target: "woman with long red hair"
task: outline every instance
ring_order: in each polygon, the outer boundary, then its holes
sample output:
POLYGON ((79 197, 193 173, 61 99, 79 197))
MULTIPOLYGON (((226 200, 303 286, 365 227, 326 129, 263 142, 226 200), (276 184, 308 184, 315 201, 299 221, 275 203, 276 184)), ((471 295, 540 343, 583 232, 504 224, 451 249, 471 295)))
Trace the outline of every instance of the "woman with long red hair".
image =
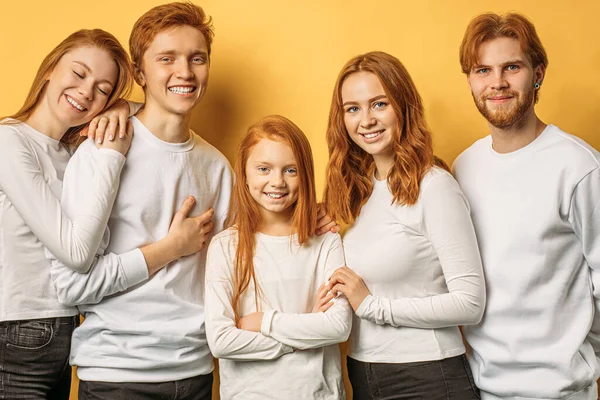
POLYGON ((345 295, 355 312, 347 365, 355 399, 475 399, 479 397, 464 355, 465 349, 458 326, 479 323, 484 309, 485 291, 480 257, 466 199, 444 163, 433 155, 431 135, 425 120, 422 101, 410 76, 399 60, 384 52, 372 52, 352 58, 341 70, 334 89, 327 132, 327 140, 330 156, 326 177, 325 202, 327 211, 333 218, 350 225, 343 239, 347 266, 334 271, 327 288, 345 295))
POLYGON ((239 147, 235 166, 236 180, 232 197, 231 227, 214 237, 208 249, 206 279, 206 320, 207 338, 213 355, 220 359, 221 398, 266 399, 345 399, 338 344, 346 340, 351 328, 351 310, 346 298, 326 293, 325 279, 345 263, 339 234, 312 235, 316 228, 317 212, 312 154, 308 140, 299 128, 289 120, 280 116, 268 116, 251 126, 239 147))
POLYGON ((60 206, 62 180, 66 166, 79 140, 79 130, 100 112, 128 93, 132 83, 129 57, 116 38, 102 29, 78 31, 70 35, 49 53, 42 62, 23 105, 15 114, 0 121, 0 398, 65 399, 69 398, 71 371, 68 361, 72 331, 79 322, 78 309, 60 304, 50 276, 50 264, 45 255, 45 247, 71 268, 84 272, 91 264, 102 238, 119 182, 119 177, 131 139, 131 135, 99 146, 102 154, 88 191, 79 191, 77 210, 68 217, 60 206))

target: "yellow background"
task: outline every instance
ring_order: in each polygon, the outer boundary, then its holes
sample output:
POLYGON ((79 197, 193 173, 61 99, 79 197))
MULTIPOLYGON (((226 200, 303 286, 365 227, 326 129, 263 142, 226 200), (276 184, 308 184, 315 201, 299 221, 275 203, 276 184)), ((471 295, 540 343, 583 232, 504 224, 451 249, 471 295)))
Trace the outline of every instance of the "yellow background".
MULTIPOLYGON (((318 189, 321 194, 327 157, 324 135, 334 81, 343 64, 353 55, 373 50, 382 50, 397 56, 409 70, 424 100, 429 123, 433 131, 436 153, 449 163, 475 140, 487 134, 487 124, 476 110, 458 62, 458 48, 467 24, 472 17, 484 11, 504 12, 512 10, 522 12, 533 21, 549 55, 549 66, 537 110, 541 119, 579 136, 599 149, 600 97, 600 0, 545 1, 539 0, 474 1, 460 0, 401 1, 309 0, 288 2, 277 0, 242 1, 208 0, 198 3, 214 18, 215 32, 209 88, 205 98, 193 115, 193 129, 219 148, 233 162, 237 141, 248 126, 264 115, 275 113, 287 116, 299 125, 310 139, 315 157, 318 189)), ((20 107, 40 62, 50 50, 70 33, 81 28, 102 28, 116 35, 126 47, 130 30, 137 18, 151 7, 163 3, 155 0, 107 0, 83 3, 64 0, 46 1, 0 1, 0 116, 12 113, 20 107)), ((131 98, 140 101, 144 98, 138 87, 131 98)))

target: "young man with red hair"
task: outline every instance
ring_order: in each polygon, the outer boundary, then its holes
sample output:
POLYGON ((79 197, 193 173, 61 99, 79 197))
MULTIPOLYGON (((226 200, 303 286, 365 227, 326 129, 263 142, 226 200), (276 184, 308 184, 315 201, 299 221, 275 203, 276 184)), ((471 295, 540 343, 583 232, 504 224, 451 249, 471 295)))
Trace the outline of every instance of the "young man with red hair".
POLYGON ((477 141, 457 158, 454 165, 455 175, 470 203, 484 268, 488 294, 485 316, 479 325, 464 327, 465 336, 472 349, 470 360, 474 378, 483 399, 554 399, 585 400, 597 398, 596 381, 600 374, 600 368, 597 357, 600 321, 595 315, 600 305, 600 153, 582 140, 540 120, 534 111, 548 63, 546 53, 532 23, 521 15, 512 13, 504 16, 485 14, 476 17, 467 28, 460 50, 460 61, 477 107, 489 123, 490 135, 477 141))
MULTIPOLYGON (((229 163, 219 151, 190 130, 191 113, 204 95, 208 81, 212 36, 210 20, 201 8, 191 3, 172 3, 155 7, 143 15, 134 25, 130 39, 130 50, 134 64, 136 82, 144 89, 145 103, 141 111, 131 119, 134 135, 121 178, 121 183, 109 221, 110 241, 105 240, 102 247, 106 254, 98 258, 88 274, 74 273, 54 260, 52 274, 60 302, 78 306, 85 319, 72 338, 71 364, 77 366, 80 380, 79 399, 132 399, 165 398, 181 400, 203 400, 211 398, 213 362, 204 331, 204 269, 206 254, 202 247, 209 239, 208 233, 212 228, 210 207, 214 209, 214 231, 222 231, 228 207, 233 178, 229 163), (190 244, 189 238, 170 238, 172 224, 189 224, 198 242, 190 244), (185 219, 186 212, 199 217, 185 219), (183 202, 183 211, 175 213, 183 202)), ((65 212, 72 208, 69 193, 85 187, 98 153, 92 140, 87 140, 75 154, 65 174, 63 193, 65 212)))

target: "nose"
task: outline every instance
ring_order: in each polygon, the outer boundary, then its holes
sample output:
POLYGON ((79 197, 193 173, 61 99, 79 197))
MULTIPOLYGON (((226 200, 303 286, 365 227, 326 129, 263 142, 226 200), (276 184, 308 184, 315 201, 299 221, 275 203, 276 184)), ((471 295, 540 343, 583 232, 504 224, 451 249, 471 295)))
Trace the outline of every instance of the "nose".
POLYGON ((79 93, 86 99, 90 101, 93 101, 94 86, 93 82, 89 81, 84 81, 79 87, 79 93))
POLYGON ((361 113, 361 118, 360 123, 362 128, 368 128, 376 124, 377 122, 373 115, 372 114, 370 109, 368 109, 361 113))
POLYGON ((271 175, 270 184, 271 186, 277 188, 286 186, 285 180, 283 178, 283 174, 280 172, 275 172, 271 175))
POLYGON ((495 71, 492 75, 492 82, 491 87, 496 90, 500 90, 505 88, 508 87, 508 81, 507 81, 503 70, 499 70, 501 71, 495 71))
POLYGON ((177 75, 179 78, 187 80, 193 78, 194 74, 187 60, 183 60, 179 63, 177 71, 177 75))

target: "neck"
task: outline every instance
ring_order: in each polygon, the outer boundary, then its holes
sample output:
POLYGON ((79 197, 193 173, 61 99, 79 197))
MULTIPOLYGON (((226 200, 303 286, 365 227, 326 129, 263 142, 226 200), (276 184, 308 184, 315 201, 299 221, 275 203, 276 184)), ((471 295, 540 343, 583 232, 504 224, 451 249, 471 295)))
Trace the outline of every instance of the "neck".
POLYGON ((258 226, 258 231, 267 235, 274 236, 288 236, 292 234, 292 214, 284 212, 277 213, 265 212, 261 212, 261 221, 258 226))
POLYGON ((492 139, 492 148, 498 153, 504 154, 516 151, 530 144, 542 133, 546 126, 546 124, 539 119, 532 110, 523 123, 515 125, 516 126, 506 129, 502 129, 489 125, 492 139))
POLYGON ((176 114, 167 112, 154 104, 150 103, 146 103, 143 108, 136 116, 156 137, 165 142, 172 143, 182 143, 188 140, 190 135, 189 131, 190 127, 190 113, 183 115, 176 114))
POLYGON ((380 181, 386 179, 393 165, 394 161, 393 153, 388 155, 374 155, 373 157, 375 164, 376 168, 375 173, 375 178, 380 181))
POLYGON ((24 122, 39 132, 44 134, 53 139, 60 141, 66 132, 70 127, 63 124, 56 118, 53 116, 48 107, 45 107, 45 99, 43 99, 35 108, 30 116, 24 122))

